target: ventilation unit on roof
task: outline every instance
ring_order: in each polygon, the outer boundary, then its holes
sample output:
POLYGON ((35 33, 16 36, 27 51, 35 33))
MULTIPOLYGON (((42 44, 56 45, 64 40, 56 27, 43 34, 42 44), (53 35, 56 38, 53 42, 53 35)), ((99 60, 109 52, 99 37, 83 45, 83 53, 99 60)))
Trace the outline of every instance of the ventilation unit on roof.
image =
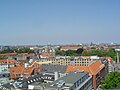
POLYGON ((84 70, 76 70, 75 73, 80 73, 84 72, 84 70))
POLYGON ((54 72, 55 79, 56 81, 59 77, 59 73, 58 72, 54 72))

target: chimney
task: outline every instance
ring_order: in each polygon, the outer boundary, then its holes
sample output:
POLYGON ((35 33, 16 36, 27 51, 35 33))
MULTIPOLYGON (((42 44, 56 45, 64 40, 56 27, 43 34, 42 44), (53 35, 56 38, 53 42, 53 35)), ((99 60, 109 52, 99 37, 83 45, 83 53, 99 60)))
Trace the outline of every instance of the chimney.
POLYGON ((28 65, 30 64, 26 63, 24 65, 25 68, 28 68, 28 65))
POLYGON ((58 72, 54 72, 55 79, 56 81, 59 77, 59 73, 58 72))
POLYGON ((119 56, 117 51, 117 63, 119 63, 119 56))

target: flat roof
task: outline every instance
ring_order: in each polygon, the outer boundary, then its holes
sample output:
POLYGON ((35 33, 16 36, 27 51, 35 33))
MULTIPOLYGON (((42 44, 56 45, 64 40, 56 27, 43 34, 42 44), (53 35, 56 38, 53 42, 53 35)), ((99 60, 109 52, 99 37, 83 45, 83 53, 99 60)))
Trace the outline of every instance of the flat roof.
MULTIPOLYGON (((69 73, 65 76, 61 78, 60 79, 60 80, 64 80, 66 82, 64 83, 68 83, 72 84, 76 82, 77 80, 81 78, 87 74, 89 73, 85 72, 75 72, 77 73, 73 72, 71 72, 69 73)), ((59 79, 58 80, 59 82, 59 79)))
POLYGON ((62 77, 55 81, 49 84, 48 87, 52 87, 58 88, 57 85, 58 82, 62 80, 63 81, 65 82, 65 87, 67 85, 72 86, 74 83, 87 74, 89 73, 85 72, 69 72, 66 76, 62 77), (53 85, 54 86, 52 86, 52 85, 53 85))

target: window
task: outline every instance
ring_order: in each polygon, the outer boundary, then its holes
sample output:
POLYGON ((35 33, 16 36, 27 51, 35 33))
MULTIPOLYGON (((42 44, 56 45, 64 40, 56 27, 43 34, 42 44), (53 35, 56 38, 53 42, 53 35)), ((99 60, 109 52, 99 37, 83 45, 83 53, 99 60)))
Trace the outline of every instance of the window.
POLYGON ((77 88, 77 83, 74 83, 75 88, 77 88))
POLYGON ((81 85, 81 78, 79 81, 81 85))
POLYGON ((20 77, 22 75, 20 74, 16 74, 17 77, 20 77))
POLYGON ((24 76, 28 76, 28 74, 26 73, 24 73, 24 76))
POLYGON ((32 79, 31 82, 33 82, 32 79))
POLYGON ((77 88, 79 85, 79 81, 77 81, 77 88))
POLYGON ((27 82, 30 83, 30 81, 27 82))

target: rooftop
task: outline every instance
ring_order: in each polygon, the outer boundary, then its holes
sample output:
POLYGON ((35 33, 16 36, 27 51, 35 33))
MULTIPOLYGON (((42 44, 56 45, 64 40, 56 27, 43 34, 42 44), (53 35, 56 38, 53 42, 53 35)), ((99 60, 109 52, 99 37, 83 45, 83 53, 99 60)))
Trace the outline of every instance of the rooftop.
POLYGON ((10 70, 11 74, 11 78, 16 78, 15 75, 16 74, 20 74, 24 75, 25 73, 29 75, 28 78, 30 76, 34 69, 35 68, 31 67, 25 68, 24 66, 20 66, 20 65, 16 67, 11 67, 10 70))
POLYGON ((0 60, 0 63, 16 63, 18 61, 14 60, 11 60, 7 59, 9 60, 6 59, 4 60, 0 60))
POLYGON ((67 66, 61 65, 54 65, 48 64, 50 65, 46 64, 43 64, 42 67, 42 72, 56 72, 57 71, 58 72, 65 73, 67 66))
POLYGON ((90 73, 90 74, 95 75, 102 69, 105 67, 100 61, 95 61, 97 62, 94 62, 88 66, 78 66, 70 65, 67 67, 66 72, 74 72, 76 70, 83 70, 90 73))
POLYGON ((41 57, 53 57, 53 54, 51 53, 45 52, 41 54, 41 57))
POLYGON ((0 54, 0 56, 8 56, 17 55, 17 53, 7 53, 3 54, 0 54))
MULTIPOLYGON (((60 79, 61 80, 63 80, 67 83, 73 84, 75 82, 79 79, 86 75, 87 74, 89 73, 86 72, 70 72, 67 74, 68 75, 61 78, 60 79)), ((59 80, 59 79, 58 79, 58 80, 59 80)))
POLYGON ((64 83, 65 86, 71 86, 80 79, 84 76, 88 74, 87 72, 69 72, 66 76, 62 77, 55 81, 49 84, 48 87, 54 87, 59 88, 63 86, 62 84, 64 83))

